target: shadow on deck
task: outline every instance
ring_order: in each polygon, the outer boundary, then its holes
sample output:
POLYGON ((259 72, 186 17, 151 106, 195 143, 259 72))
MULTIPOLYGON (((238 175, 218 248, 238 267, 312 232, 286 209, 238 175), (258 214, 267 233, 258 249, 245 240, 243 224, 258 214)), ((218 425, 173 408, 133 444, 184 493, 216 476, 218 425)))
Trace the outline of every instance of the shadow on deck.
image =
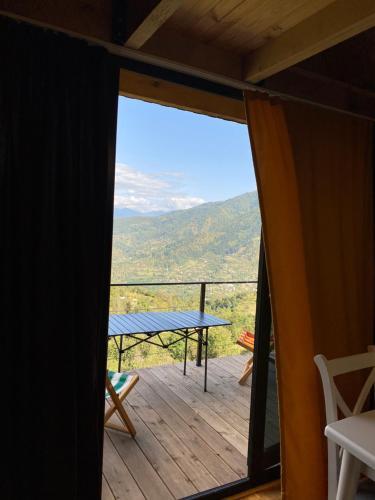
POLYGON ((180 498, 243 478, 247 473, 247 456, 250 403, 250 379, 244 387, 237 383, 248 355, 239 355, 208 360, 208 392, 203 392, 203 367, 196 367, 194 362, 187 362, 187 376, 182 375, 182 364, 155 367, 136 370, 141 378, 126 400, 125 406, 137 430, 135 439, 116 431, 106 430, 104 445, 103 482, 103 500, 132 500, 141 499, 164 500, 180 498))

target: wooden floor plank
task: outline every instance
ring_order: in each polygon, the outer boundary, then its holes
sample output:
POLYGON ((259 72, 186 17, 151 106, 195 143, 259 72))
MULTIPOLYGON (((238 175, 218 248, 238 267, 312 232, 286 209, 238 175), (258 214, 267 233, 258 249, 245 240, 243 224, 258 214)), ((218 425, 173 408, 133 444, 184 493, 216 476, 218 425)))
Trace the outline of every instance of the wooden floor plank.
MULTIPOLYGON (((170 491, 155 470, 153 466, 148 460, 139 446, 137 442, 137 437, 143 431, 137 427, 137 433, 134 439, 128 434, 110 430, 105 431, 113 443, 116 449, 142 491, 147 500, 158 500, 163 497, 167 500, 171 500, 174 498, 170 491)), ((118 424, 120 422, 115 415, 111 419, 118 424)), ((128 405, 126 404, 127 411, 129 411, 128 405)), ((107 459, 104 453, 104 461, 107 459)))
POLYGON ((219 366, 229 374, 235 378, 238 374, 239 369, 238 366, 234 366, 226 363, 226 359, 222 357, 223 358, 214 358, 209 360, 210 364, 217 365, 219 366))
MULTIPOLYGON (((231 387, 233 396, 237 398, 246 395, 246 405, 248 405, 247 397, 248 389, 240 385, 236 386, 236 391, 233 391, 233 384, 236 380, 236 376, 229 372, 224 368, 224 364, 225 360, 219 357, 220 361, 213 359, 208 359, 208 380, 213 377, 217 383, 218 378, 223 385, 227 387, 231 387)), ((203 377, 204 365, 200 368, 196 367, 194 363, 189 363, 188 366, 192 374, 200 375, 203 383, 203 377)), ((182 364, 177 366, 181 366, 181 372, 182 370, 182 364)))
MULTIPOLYGON (((248 400, 245 405, 243 400, 239 400, 236 396, 236 391, 233 391, 233 384, 224 383, 220 383, 211 369, 209 369, 207 379, 207 388, 208 392, 217 394, 223 402, 242 418, 247 420, 249 417, 249 404, 248 400)), ((202 385, 203 374, 193 366, 187 365, 187 376, 198 383, 203 391, 203 383, 202 385)))
POLYGON ((242 364, 242 359, 248 355, 246 354, 251 352, 249 351, 245 350, 247 351, 243 351, 239 354, 231 356, 225 356, 225 359, 232 360, 230 361, 236 362, 242 364))
POLYGON ((224 363, 226 368, 229 370, 229 369, 233 369, 233 373, 237 378, 240 377, 243 371, 246 364, 249 360, 253 358, 253 356, 250 352, 245 355, 241 356, 238 360, 234 359, 234 360, 230 359, 229 357, 225 359, 224 363))
POLYGON ((239 381, 244 371, 246 363, 251 357, 243 358, 243 365, 235 365, 228 362, 230 361, 226 359, 218 363, 216 359, 211 361, 213 364, 226 372, 231 374, 234 378, 237 384, 244 389, 251 388, 252 379, 252 375, 250 374, 243 384, 239 384, 239 381))
POLYGON ((182 363, 171 365, 137 370, 140 380, 125 400, 124 405, 135 426, 137 433, 134 439, 125 433, 109 430, 105 431, 102 500, 161 500, 173 500, 238 480, 247 474, 247 451, 251 385, 240 386, 237 381, 247 357, 239 355, 208 360, 208 392, 203 392, 204 366, 197 368, 194 361, 187 364, 187 376, 182 376, 182 363))
POLYGON ((240 376, 243 370, 243 368, 245 364, 251 357, 250 353, 248 356, 243 356, 241 360, 241 363, 237 362, 233 362, 228 358, 218 358, 211 360, 212 363, 216 365, 220 366, 236 378, 238 379, 240 376))
POLYGON ((202 401, 215 411, 235 429, 248 439, 249 424, 247 419, 243 419, 219 398, 218 398, 216 393, 207 392, 203 392, 201 387, 197 383, 189 377, 183 375, 175 366, 171 365, 168 369, 174 371, 174 377, 177 377, 179 382, 189 389, 189 390, 194 396, 202 401))
POLYGON ((121 457, 126 464, 129 470, 139 486, 147 500, 158 500, 163 497, 167 500, 172 500, 174 497, 155 470, 152 464, 150 463, 134 439, 134 446, 129 446, 131 442, 132 438, 115 431, 107 431, 118 452, 121 457))
MULTIPOLYGON (((222 358, 217 358, 209 359, 208 361, 209 365, 207 366, 214 366, 219 368, 222 373, 223 379, 223 380, 227 380, 232 381, 235 376, 231 371, 228 371, 228 366, 225 370, 224 367, 227 365, 226 360, 227 362, 226 357, 220 357, 222 358)), ((233 365, 232 368, 234 368, 233 365)))
MULTIPOLYGON (((232 364, 237 367, 242 367, 244 363, 247 359, 253 355, 251 351, 244 351, 244 354, 242 354, 234 356, 225 356, 224 358, 227 362, 232 364)), ((218 359, 222 359, 223 358, 216 358, 218 359)))
MULTIPOLYGON (((208 376, 214 379, 214 383, 218 382, 225 388, 230 390, 231 396, 231 400, 234 398, 238 399, 242 404, 245 404, 246 408, 249 406, 250 385, 242 385, 238 384, 239 375, 234 372, 234 369, 230 368, 225 364, 226 360, 225 358, 220 358, 216 359, 208 360, 208 376)), ((199 376, 199 375, 193 363, 189 364, 189 369, 191 368, 190 376, 199 376)), ((237 373, 242 373, 242 367, 240 372, 237 373)))
POLYGON ((142 372, 142 376, 153 389, 182 417, 204 440, 234 471, 242 477, 246 475, 247 471, 247 467, 244 463, 244 458, 238 450, 227 441, 190 408, 186 403, 167 387, 154 375, 150 369, 147 369, 142 372))
POLYGON ((247 351, 242 355, 232 356, 228 356, 217 358, 213 358, 212 361, 215 362, 221 363, 222 360, 226 365, 231 366, 237 371, 241 371, 243 366, 248 359, 252 356, 252 352, 247 351))
POLYGON ((208 364, 211 375, 217 379, 221 385, 222 383, 224 387, 229 387, 233 396, 248 407, 249 405, 249 386, 243 385, 238 384, 238 378, 229 372, 225 368, 225 359, 220 364, 214 360, 212 360, 216 362, 211 362, 211 359, 208 364))
MULTIPOLYGON (((152 465, 154 469, 163 481, 175 498, 179 498, 194 494, 197 490, 192 483, 176 464, 146 425, 129 404, 127 406, 127 411, 137 431, 135 440, 139 447, 152 465)), ((111 434, 122 434, 115 431, 111 434)))
POLYGON ((139 393, 134 391, 129 396, 129 402, 138 415, 150 429, 175 462, 192 482, 199 492, 215 487, 220 484, 216 481, 203 464, 189 449, 161 417, 139 393))
POLYGON ((160 415, 183 441, 187 447, 203 462, 211 474, 219 483, 224 484, 237 480, 240 476, 240 471, 238 474, 232 470, 226 462, 220 457, 218 453, 211 448, 201 436, 200 430, 193 424, 196 417, 195 425, 201 421, 197 416, 189 414, 188 422, 183 418, 174 410, 173 405, 171 406, 160 396, 151 379, 151 385, 146 381, 142 379, 137 386, 137 391, 155 408, 160 415))
POLYGON ((215 364, 211 363, 209 366, 211 376, 215 379, 215 382, 224 387, 227 391, 229 390, 232 400, 234 398, 244 405, 248 409, 250 402, 250 386, 246 385, 242 385, 238 384, 238 379, 224 370, 222 366, 215 364))
POLYGON ((112 492, 105 477, 103 474, 102 481, 102 493, 101 500, 115 500, 115 497, 112 492))
POLYGON ((129 500, 129 498, 136 500, 143 500, 145 498, 137 484, 134 480, 128 469, 118 453, 110 439, 108 437, 106 432, 104 435, 104 451, 105 459, 103 465, 103 473, 114 495, 117 500, 129 500))
POLYGON ((185 387, 183 381, 179 379, 186 378, 182 375, 176 377, 175 371, 165 367, 161 368, 155 367, 152 372, 168 387, 174 392, 188 405, 221 435, 239 451, 243 456, 247 457, 248 445, 248 439, 240 433, 217 413, 208 406, 205 402, 198 398, 185 387))

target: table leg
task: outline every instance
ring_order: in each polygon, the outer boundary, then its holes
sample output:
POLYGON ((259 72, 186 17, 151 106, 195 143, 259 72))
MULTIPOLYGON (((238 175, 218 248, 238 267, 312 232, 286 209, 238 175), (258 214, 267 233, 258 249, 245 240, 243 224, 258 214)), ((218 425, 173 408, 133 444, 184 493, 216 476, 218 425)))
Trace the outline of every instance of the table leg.
POLYGON ((206 328, 205 341, 205 365, 204 384, 204 392, 207 392, 207 369, 208 351, 208 328, 206 328))
POLYGON ((118 368, 118 372, 121 372, 122 357, 123 341, 123 337, 121 334, 120 339, 120 346, 119 353, 118 368))
POLYGON ((197 355, 196 362, 196 366, 200 367, 202 364, 202 353, 203 335, 202 330, 198 330, 197 355))
POLYGON ((352 455, 345 450, 344 449, 340 471, 336 500, 353 500, 357 491, 359 476, 360 474, 361 462, 352 455))
POLYGON ((187 343, 188 337, 188 333, 186 330, 185 335, 185 345, 184 362, 184 369, 183 374, 186 375, 186 370, 187 354, 187 343))

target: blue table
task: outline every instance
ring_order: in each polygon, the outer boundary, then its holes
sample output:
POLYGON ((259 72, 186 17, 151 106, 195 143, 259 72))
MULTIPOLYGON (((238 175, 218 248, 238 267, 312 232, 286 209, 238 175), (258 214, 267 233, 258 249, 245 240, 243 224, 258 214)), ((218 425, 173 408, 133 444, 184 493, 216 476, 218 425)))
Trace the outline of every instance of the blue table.
POLYGON ((205 346, 205 360, 204 391, 207 391, 207 364, 208 332, 211 327, 227 326, 231 324, 229 321, 198 311, 184 311, 182 312, 151 312, 124 314, 111 314, 109 318, 108 337, 114 339, 119 355, 119 362, 118 371, 121 371, 121 359, 124 352, 142 343, 148 343, 165 349, 180 341, 185 341, 184 368, 184 376, 186 372, 187 348, 188 339, 198 342, 205 346), (160 335, 167 332, 176 334, 180 336, 176 340, 165 343, 160 335), (131 338, 136 341, 130 346, 123 348, 123 337, 131 338), (192 338, 195 333, 198 333, 198 339, 192 338), (203 331, 205 331, 205 339, 203 339, 203 331))

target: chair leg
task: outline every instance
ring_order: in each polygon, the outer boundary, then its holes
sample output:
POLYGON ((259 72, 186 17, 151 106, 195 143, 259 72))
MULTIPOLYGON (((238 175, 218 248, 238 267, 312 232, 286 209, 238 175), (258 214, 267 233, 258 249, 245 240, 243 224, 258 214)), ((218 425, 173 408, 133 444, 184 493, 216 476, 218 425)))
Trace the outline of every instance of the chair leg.
POLYGON ((246 363, 242 374, 238 382, 240 385, 244 385, 251 374, 253 370, 253 358, 251 357, 246 363))
POLYGON ((119 396, 118 396, 113 387, 107 376, 106 386, 112 400, 112 405, 110 409, 105 413, 104 419, 104 423, 106 427, 118 430, 124 431, 125 430, 118 425, 107 422, 113 413, 117 412, 124 425, 125 429, 134 437, 136 433, 135 429, 122 403, 123 400, 137 381, 138 377, 134 379, 133 384, 124 392, 119 396))
POLYGON ((340 473, 338 486, 336 500, 354 500, 356 491, 358 486, 358 482, 360 474, 361 462, 354 457, 345 450, 344 449, 340 473))
POLYGON ((133 438, 136 434, 136 431, 127 413, 122 404, 117 408, 117 411, 123 422, 125 426, 133 438))
POLYGON ((105 427, 117 430, 123 431, 128 431, 133 438, 136 434, 136 431, 125 409, 121 403, 119 405, 113 406, 107 411, 104 419, 104 423, 105 427), (124 427, 114 424, 108 421, 110 417, 116 412, 122 422, 124 427))
POLYGON ((338 446, 332 441, 329 439, 327 440, 328 462, 328 500, 336 500, 337 493, 338 479, 339 464, 338 459, 339 454, 338 453, 338 446))

